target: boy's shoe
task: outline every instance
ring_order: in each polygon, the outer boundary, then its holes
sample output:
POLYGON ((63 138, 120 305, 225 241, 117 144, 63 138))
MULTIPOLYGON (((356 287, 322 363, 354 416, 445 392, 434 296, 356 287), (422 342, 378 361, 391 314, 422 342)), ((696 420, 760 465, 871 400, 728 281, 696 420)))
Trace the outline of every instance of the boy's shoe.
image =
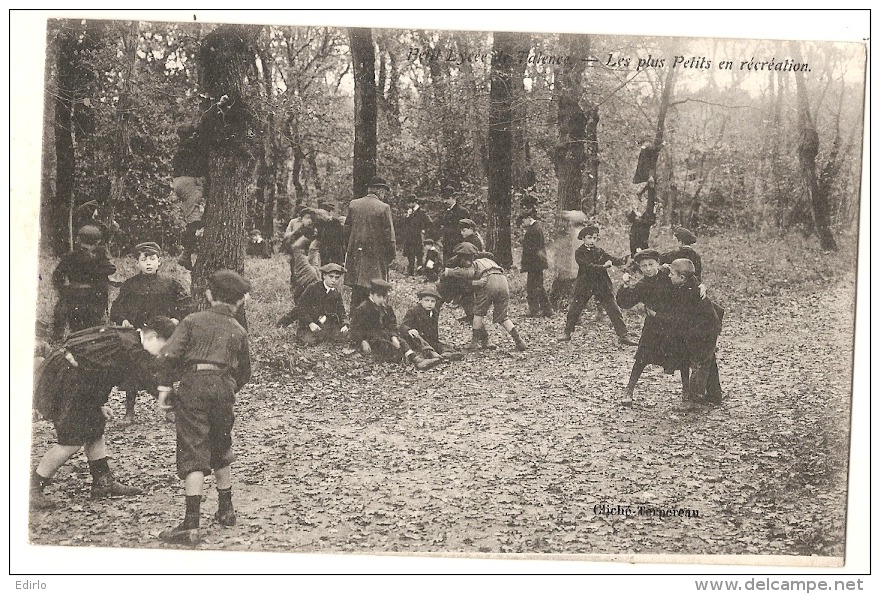
POLYGON ((618 338, 619 344, 629 346, 638 346, 639 343, 630 338, 626 335, 620 335, 618 338))
POLYGON ((40 488, 32 487, 30 490, 30 496, 29 500, 30 508, 37 510, 42 510, 51 509, 56 506, 56 502, 43 493, 43 492, 40 488))
POLYGON ((200 533, 199 528, 188 528, 183 522, 176 527, 160 532, 159 537, 161 541, 171 544, 183 544, 191 546, 200 543, 200 533))
POLYGON ((218 510, 214 515, 214 519, 219 523, 224 526, 229 527, 236 525, 237 519, 234 509, 231 508, 223 511, 218 510))
POLYGON ((447 351, 439 355, 443 358, 450 361, 457 361, 461 360, 465 357, 462 353, 455 351, 447 351))
POLYGON ((143 490, 139 488, 126 485, 115 480, 112 474, 106 474, 97 478, 93 479, 91 490, 91 499, 99 499, 114 496, 135 496, 144 494, 143 490))
POLYGON ((557 341, 562 342, 567 342, 571 340, 571 333, 567 332, 564 332, 557 337, 557 341))
POLYGON ((442 358, 423 354, 416 354, 412 360, 416 368, 420 370, 425 370, 433 367, 442 362, 442 358))
POLYGON ((628 389, 624 389, 622 395, 620 402, 621 406, 626 407, 631 407, 633 403, 633 391, 628 389))

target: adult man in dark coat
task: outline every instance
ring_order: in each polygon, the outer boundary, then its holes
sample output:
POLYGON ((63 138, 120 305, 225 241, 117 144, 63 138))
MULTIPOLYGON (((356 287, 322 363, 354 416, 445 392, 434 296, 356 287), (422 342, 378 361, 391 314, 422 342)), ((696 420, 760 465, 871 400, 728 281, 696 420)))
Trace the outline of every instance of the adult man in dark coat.
POLYGON ((404 255, 408 260, 408 274, 412 277, 417 267, 421 267, 424 252, 423 247, 424 234, 430 230, 433 224, 430 218, 421 207, 418 200, 415 196, 410 196, 407 200, 407 211, 404 217, 400 237, 404 255))
POLYGON ((385 201, 391 189, 382 177, 374 177, 370 182, 366 196, 351 201, 348 215, 345 222, 345 234, 348 239, 345 266, 347 272, 344 284, 352 288, 351 309, 355 308, 368 298, 372 279, 388 280, 388 269, 396 254, 396 239, 390 206, 385 201))
POLYGON ((449 261, 453 255, 453 252, 456 246, 463 241, 460 224, 461 219, 470 219, 470 215, 467 209, 458 204, 452 187, 446 186, 441 191, 441 196, 445 202, 447 208, 441 213, 440 222, 443 245, 443 251, 444 261, 449 261))
POLYGON ((526 288, 529 311, 529 317, 552 316, 552 308, 543 284, 544 270, 548 269, 548 262, 544 235, 535 210, 530 210, 523 213, 520 217, 520 223, 524 229, 521 263, 521 271, 527 274, 526 288))

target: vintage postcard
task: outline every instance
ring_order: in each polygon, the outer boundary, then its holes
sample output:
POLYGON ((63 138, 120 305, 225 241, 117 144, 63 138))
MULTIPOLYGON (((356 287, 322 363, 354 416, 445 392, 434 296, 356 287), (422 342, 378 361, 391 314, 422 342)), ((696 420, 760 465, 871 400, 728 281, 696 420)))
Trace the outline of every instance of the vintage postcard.
POLYGON ((12 14, 12 35, 21 41, 26 64, 13 64, 11 206, 12 390, 10 422, 13 568, 31 574, 145 572, 143 560, 162 559, 149 573, 199 572, 475 571, 461 559, 483 560, 477 571, 700 572, 774 566, 789 571, 854 572, 867 559, 867 482, 867 336, 857 331, 857 275, 868 260, 866 129, 867 28, 860 12, 818 16, 800 12, 756 14, 805 24, 768 34, 728 12, 656 13, 651 21, 626 13, 375 13, 137 12, 12 14), (683 22, 732 19, 724 33, 683 22), (297 553, 281 569, 265 553, 297 553), (119 566, 89 564, 109 551, 119 566), (223 565, 188 565, 219 557, 223 565))

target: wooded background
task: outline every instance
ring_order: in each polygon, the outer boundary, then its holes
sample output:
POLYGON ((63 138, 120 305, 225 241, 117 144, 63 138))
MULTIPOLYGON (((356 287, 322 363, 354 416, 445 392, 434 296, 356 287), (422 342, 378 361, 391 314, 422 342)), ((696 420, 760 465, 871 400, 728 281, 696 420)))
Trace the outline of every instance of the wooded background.
POLYGON ((723 227, 815 235, 824 249, 835 249, 835 235, 854 231, 858 216, 865 57, 863 46, 851 44, 541 34, 363 29, 50 19, 47 31, 41 218, 43 245, 58 254, 70 248, 71 228, 92 216, 112 229, 110 247, 119 254, 139 241, 153 240, 172 251, 183 229, 169 185, 177 125, 197 123, 217 110, 210 142, 206 221, 225 220, 231 251, 214 263, 239 269, 246 227, 258 226, 270 237, 289 220, 296 206, 321 198, 337 202, 343 214, 349 200, 363 194, 367 178, 378 173, 392 184, 392 208, 399 214, 408 194, 427 198, 429 213, 442 185, 454 186, 501 262, 511 264, 512 227, 524 192, 533 193, 546 220, 564 210, 580 210, 604 225, 624 226, 629 209, 642 210, 632 179, 641 143, 648 140, 661 147, 654 188, 659 225, 684 225, 704 234, 723 227), (808 63, 807 72, 740 70, 741 60, 808 63), (668 67, 675 55, 710 59, 710 69, 668 67), (541 56, 571 56, 567 64, 528 63, 524 51, 539 63, 541 56), (493 54, 514 59, 461 61, 459 54, 493 54), (665 59, 665 66, 637 69, 638 58, 665 59), (629 65, 609 66, 609 56, 631 58, 629 65), (232 98, 228 113, 216 108, 222 95, 232 98), (724 58, 735 63, 731 71, 716 68, 724 58))

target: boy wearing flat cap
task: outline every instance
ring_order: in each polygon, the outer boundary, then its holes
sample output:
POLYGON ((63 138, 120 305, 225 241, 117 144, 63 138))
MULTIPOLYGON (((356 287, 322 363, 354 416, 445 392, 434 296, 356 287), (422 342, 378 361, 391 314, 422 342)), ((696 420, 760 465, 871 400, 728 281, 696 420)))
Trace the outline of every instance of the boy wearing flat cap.
POLYGON ((589 299, 594 296, 608 315, 620 343, 624 345, 634 346, 638 344, 628 338, 626 326, 615 300, 612 283, 607 271, 612 265, 619 266, 626 264, 627 257, 613 257, 596 245, 599 234, 599 227, 590 223, 578 233, 578 239, 584 242, 575 252, 575 259, 578 265, 578 275, 576 279, 572 302, 567 315, 564 331, 558 338, 559 341, 569 341, 578 319, 589 299))
POLYGON ((418 302, 407 311, 400 326, 400 333, 411 349, 416 353, 415 360, 416 368, 426 368, 440 362, 442 359, 457 360, 462 358, 461 354, 456 352, 447 344, 439 341, 439 313, 437 306, 440 296, 435 287, 430 285, 417 291, 418 302))
POLYGON ((296 334, 298 341, 307 346, 312 346, 328 340, 336 342, 347 340, 349 325, 339 285, 342 276, 346 271, 344 267, 335 263, 327 263, 319 269, 322 274, 322 280, 309 285, 301 295, 297 303, 295 318, 300 323, 296 334))
POLYGON ((255 228, 250 231, 250 238, 246 247, 246 255, 256 257, 267 259, 271 258, 272 254, 272 248, 268 241, 263 238, 261 230, 255 228))
POLYGON ((484 251, 485 247, 484 241, 480 234, 476 230, 476 225, 474 221, 468 218, 464 218, 459 221, 461 231, 462 241, 470 243, 480 252, 484 251))
POLYGON ((660 265, 668 265, 677 259, 684 258, 690 260, 694 265, 696 277, 702 278, 702 267, 701 258, 692 246, 697 240, 696 236, 686 228, 680 227, 673 230, 673 235, 680 245, 675 249, 660 255, 660 265))
POLYGON ((472 244, 463 241, 454 251, 457 261, 457 268, 446 268, 442 276, 463 280, 473 286, 475 290, 472 329, 472 340, 465 348, 470 351, 489 348, 489 336, 484 324, 484 319, 488 314, 489 308, 493 308, 493 321, 503 327, 510 335, 518 351, 525 351, 527 347, 508 315, 509 303, 509 286, 502 267, 493 260, 488 253, 478 252, 472 244))
POLYGON ((418 268, 422 267, 424 245, 423 238, 433 228, 433 223, 430 218, 423 210, 416 196, 411 195, 406 200, 407 209, 402 222, 402 227, 399 239, 403 246, 403 253, 408 262, 408 275, 413 276, 418 268))
POLYGON ((73 332, 100 325, 107 310, 109 291, 109 276, 116 272, 116 267, 110 261, 106 247, 101 244, 102 234, 98 227, 91 225, 85 225, 77 231, 76 245, 73 250, 61 258, 52 275, 52 281, 57 293, 57 301, 54 309, 53 338, 59 342, 63 339, 66 326, 73 332))
MULTIPOLYGON (((157 316, 170 317, 176 324, 193 310, 193 305, 187 292, 179 282, 158 272, 161 266, 161 249, 155 242, 144 242, 135 246, 134 252, 138 273, 125 281, 120 288, 119 294, 110 309, 110 319, 114 324, 139 328, 147 321, 157 316)), ((138 390, 133 386, 126 385, 119 388, 126 393, 126 411, 124 422, 134 422, 135 404, 138 390)))
POLYGON ((184 482, 186 501, 185 516, 182 524, 159 534, 160 539, 168 543, 196 544, 200 539, 200 505, 205 475, 215 472, 219 504, 214 520, 227 527, 237 523, 232 503, 230 464, 235 460, 232 448, 233 407, 235 395, 250 378, 251 368, 247 333, 234 316, 246 300, 251 288, 250 283, 232 270, 219 270, 210 277, 205 294, 211 305, 209 309, 191 314, 181 321, 160 354, 166 365, 164 380, 159 388, 158 407, 163 411, 174 409, 176 420, 177 444, 177 474, 184 482), (180 377, 180 388, 172 403, 169 399, 172 382, 180 377))
POLYGON ((402 343, 399 336, 398 327, 396 316, 392 308, 388 303, 388 297, 392 289, 391 283, 377 278, 370 281, 370 286, 367 299, 352 310, 351 341, 358 350, 365 355, 372 354, 378 362, 400 362, 404 352, 402 343))

